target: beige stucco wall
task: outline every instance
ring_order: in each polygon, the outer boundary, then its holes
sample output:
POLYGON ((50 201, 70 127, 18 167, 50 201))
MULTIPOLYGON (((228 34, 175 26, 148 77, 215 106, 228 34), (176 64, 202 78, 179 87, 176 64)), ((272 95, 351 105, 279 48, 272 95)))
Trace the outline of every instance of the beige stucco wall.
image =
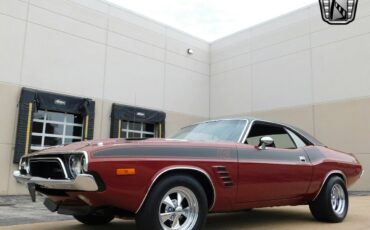
POLYGON ((315 105, 284 108, 266 111, 262 111, 250 113, 243 113, 233 116, 237 117, 244 116, 251 116, 283 123, 287 123, 299 127, 312 134, 327 146, 337 150, 355 154, 363 166, 365 171, 363 177, 350 189, 353 191, 369 191, 370 187, 370 144, 369 140, 370 136, 370 97, 323 103, 315 105))
POLYGON ((18 113, 17 104, 19 99, 20 93, 19 87, 10 84, 6 84, 0 83, 0 106, 1 110, 0 129, 0 195, 17 193, 21 192, 25 193, 25 189, 19 188, 15 184, 12 177, 13 165, 13 154, 15 142, 15 133, 17 118, 17 111, 18 113))
POLYGON ((364 175, 361 179, 352 189, 355 190, 370 190, 370 129, 370 97, 366 97, 364 98, 354 99, 329 103, 323 103, 315 106, 315 135, 324 143, 337 149, 356 154, 356 155, 364 167, 365 171, 364 175))
POLYGON ((297 107, 280 109, 270 111, 258 112, 251 114, 257 117, 288 123, 302 128, 312 134, 329 147, 346 152, 355 154, 364 167, 365 171, 363 177, 350 189, 354 191, 369 191, 370 172, 370 123, 369 119, 370 113, 370 97, 366 98, 361 98, 343 101, 339 101, 319 104, 312 106, 297 107))
POLYGON ((315 136, 325 144, 334 148, 356 154, 365 168, 365 175, 351 190, 370 190, 370 126, 369 122, 370 112, 370 12, 370 0, 363 0, 359 2, 356 20, 347 26, 332 26, 322 21, 319 7, 317 3, 247 29, 221 39, 211 44, 210 112, 211 118, 250 115, 292 124, 302 128, 315 136))

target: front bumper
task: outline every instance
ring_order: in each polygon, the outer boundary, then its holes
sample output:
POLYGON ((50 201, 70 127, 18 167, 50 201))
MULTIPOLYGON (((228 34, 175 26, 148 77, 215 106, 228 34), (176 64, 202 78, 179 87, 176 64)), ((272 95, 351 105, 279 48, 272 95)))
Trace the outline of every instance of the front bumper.
POLYGON ((32 183, 30 184, 34 184, 50 189, 64 190, 81 191, 98 191, 99 189, 98 185, 96 181, 92 175, 87 174, 83 174, 79 175, 74 179, 73 180, 67 179, 61 180, 49 179, 38 177, 34 177, 26 175, 22 175, 19 171, 15 171, 14 170, 13 175, 17 181, 17 182, 25 184, 32 183))

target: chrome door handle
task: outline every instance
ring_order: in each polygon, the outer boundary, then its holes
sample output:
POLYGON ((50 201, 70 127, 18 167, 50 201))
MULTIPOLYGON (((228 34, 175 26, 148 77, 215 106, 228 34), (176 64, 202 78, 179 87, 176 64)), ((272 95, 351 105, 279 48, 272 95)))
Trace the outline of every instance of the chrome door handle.
POLYGON ((305 159, 307 158, 303 156, 299 156, 299 158, 300 162, 306 163, 304 162, 308 161, 305 159))

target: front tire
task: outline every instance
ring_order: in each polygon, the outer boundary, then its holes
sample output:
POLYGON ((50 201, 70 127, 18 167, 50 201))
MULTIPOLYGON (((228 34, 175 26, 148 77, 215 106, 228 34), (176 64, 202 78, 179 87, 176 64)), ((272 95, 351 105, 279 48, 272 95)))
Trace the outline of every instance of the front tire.
POLYGON ((83 216, 75 215, 73 216, 76 220, 86 225, 102 225, 107 224, 113 220, 115 216, 111 215, 98 215, 90 214, 88 215, 81 215, 83 216))
POLYGON ((334 177, 329 178, 327 182, 324 186, 319 195, 314 201, 309 204, 310 210, 312 214, 318 221, 334 223, 342 222, 345 218, 347 214, 348 210, 348 194, 345 183, 342 178, 336 176, 332 176, 334 177))
POLYGON ((179 175, 177 176, 167 177, 158 182, 153 188, 143 206, 136 217, 136 222, 138 230, 145 230, 149 229, 158 230, 199 230, 204 226, 208 210, 207 198, 204 190, 200 183, 191 176, 183 175, 179 175))

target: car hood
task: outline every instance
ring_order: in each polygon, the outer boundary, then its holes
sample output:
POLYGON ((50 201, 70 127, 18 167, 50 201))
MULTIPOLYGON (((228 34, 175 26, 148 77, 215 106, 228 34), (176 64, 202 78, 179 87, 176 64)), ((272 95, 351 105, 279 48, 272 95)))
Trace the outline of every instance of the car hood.
POLYGON ((235 146, 235 143, 231 142, 216 142, 196 141, 192 141, 172 139, 163 139, 151 138, 149 139, 141 140, 111 139, 101 139, 85 141, 73 143, 68 145, 52 147, 41 151, 36 152, 30 155, 48 154, 61 153, 82 152, 84 151, 89 152, 93 152, 117 146, 153 146, 178 146, 185 147, 190 146, 201 146, 228 147, 235 146))

